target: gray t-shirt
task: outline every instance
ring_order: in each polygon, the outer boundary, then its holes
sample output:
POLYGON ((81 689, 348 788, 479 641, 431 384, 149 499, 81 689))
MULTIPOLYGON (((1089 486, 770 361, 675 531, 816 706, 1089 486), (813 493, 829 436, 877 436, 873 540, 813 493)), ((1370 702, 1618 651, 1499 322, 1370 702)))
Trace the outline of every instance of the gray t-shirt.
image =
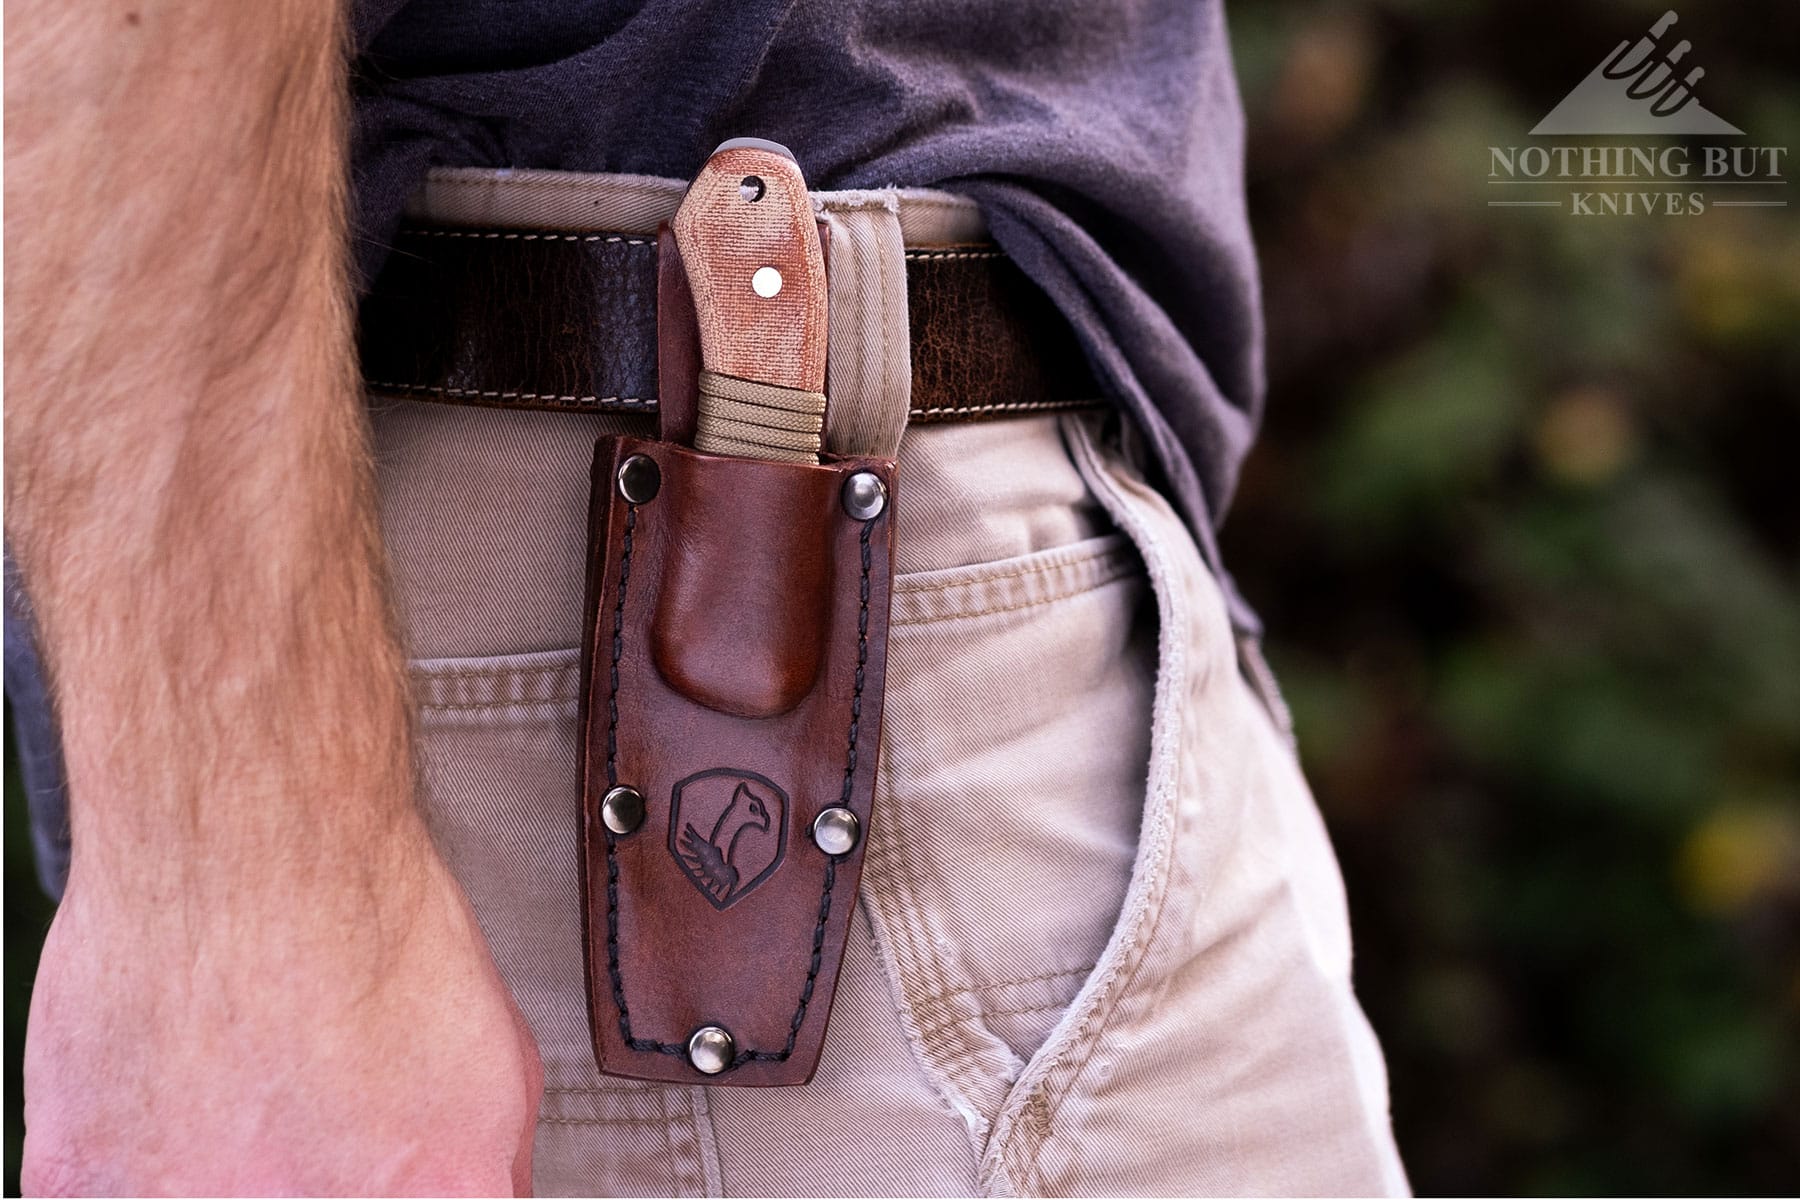
MULTIPOLYGON (((791 146, 814 188, 941 187, 978 200, 1000 245, 1066 314, 1109 397, 1135 417, 1161 462, 1167 492, 1189 520, 1208 560, 1224 579, 1213 537, 1260 418, 1263 378, 1258 281, 1245 211, 1242 171, 1243 119, 1219 0, 361 0, 356 11, 358 250, 365 273, 379 269, 405 199, 431 165, 530 167, 691 177, 721 139, 750 134, 791 146)), ((1254 620, 1231 593, 1241 628, 1254 620)))

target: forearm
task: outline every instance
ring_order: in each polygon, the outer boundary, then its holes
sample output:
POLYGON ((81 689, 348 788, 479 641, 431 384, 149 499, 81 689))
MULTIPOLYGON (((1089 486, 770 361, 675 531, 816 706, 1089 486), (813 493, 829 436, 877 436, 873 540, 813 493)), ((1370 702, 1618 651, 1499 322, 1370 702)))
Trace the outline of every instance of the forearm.
POLYGON ((432 849, 414 802, 405 672, 386 599, 370 459, 353 358, 343 232, 346 86, 337 0, 19 1, 7 9, 7 531, 35 604, 63 729, 75 840, 69 887, 39 959, 24 1058, 24 1188, 61 1194, 494 1194, 527 1187, 539 1076, 535 1049, 499 978, 465 897, 432 849))
POLYGON ((194 897, 217 885, 242 898, 244 876, 286 884, 291 874, 356 867, 342 847, 378 848, 413 822, 404 676, 385 601, 369 461, 354 378, 344 261, 344 76, 338 12, 331 0, 225 0, 173 6, 151 2, 15 5, 9 12, 7 79, 7 526, 37 607, 63 721, 76 849, 72 888, 153 885, 194 897))

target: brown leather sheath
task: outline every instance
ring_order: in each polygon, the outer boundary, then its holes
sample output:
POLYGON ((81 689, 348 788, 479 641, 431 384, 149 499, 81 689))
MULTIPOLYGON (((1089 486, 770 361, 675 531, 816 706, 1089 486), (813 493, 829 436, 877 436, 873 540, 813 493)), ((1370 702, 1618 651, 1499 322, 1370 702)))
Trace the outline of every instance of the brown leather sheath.
POLYGON ((861 458, 799 463, 699 453, 691 447, 694 370, 717 351, 699 337, 686 274, 665 232, 662 278, 662 438, 606 437, 596 447, 589 559, 589 636, 584 651, 584 835, 589 990, 597 1060, 604 1073, 670 1082, 758 1085, 799 1084, 811 1079, 821 1049, 866 845, 879 743, 891 571, 891 502, 872 514, 845 499, 852 476, 871 475, 893 496, 894 462, 861 458), (827 810, 836 836, 815 840, 814 825, 827 810), (641 820, 631 803, 608 805, 625 787, 641 800, 641 820))

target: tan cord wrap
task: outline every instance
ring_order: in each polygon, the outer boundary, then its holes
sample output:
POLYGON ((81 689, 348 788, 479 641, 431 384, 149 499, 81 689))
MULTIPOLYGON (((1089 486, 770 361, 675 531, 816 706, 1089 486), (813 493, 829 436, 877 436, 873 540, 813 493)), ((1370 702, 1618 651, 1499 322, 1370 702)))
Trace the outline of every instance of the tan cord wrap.
POLYGON ((816 463, 821 449, 826 394, 771 385, 702 370, 699 374, 695 448, 701 452, 783 461, 816 463))

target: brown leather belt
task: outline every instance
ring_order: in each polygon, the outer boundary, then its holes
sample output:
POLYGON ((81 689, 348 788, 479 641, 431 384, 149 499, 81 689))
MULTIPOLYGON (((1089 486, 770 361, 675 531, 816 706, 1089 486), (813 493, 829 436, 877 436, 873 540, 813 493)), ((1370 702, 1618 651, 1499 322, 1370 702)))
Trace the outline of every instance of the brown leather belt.
MULTIPOLYGON (((387 264, 360 306, 360 339, 364 377, 371 394, 469 405, 572 411, 653 412, 657 405, 657 238, 643 235, 430 226, 403 227, 387 264)), ((1017 267, 992 246, 960 245, 906 249, 912 369, 911 419, 916 422, 972 421, 1036 412, 1098 407, 1104 404, 1068 324, 1017 267)))

